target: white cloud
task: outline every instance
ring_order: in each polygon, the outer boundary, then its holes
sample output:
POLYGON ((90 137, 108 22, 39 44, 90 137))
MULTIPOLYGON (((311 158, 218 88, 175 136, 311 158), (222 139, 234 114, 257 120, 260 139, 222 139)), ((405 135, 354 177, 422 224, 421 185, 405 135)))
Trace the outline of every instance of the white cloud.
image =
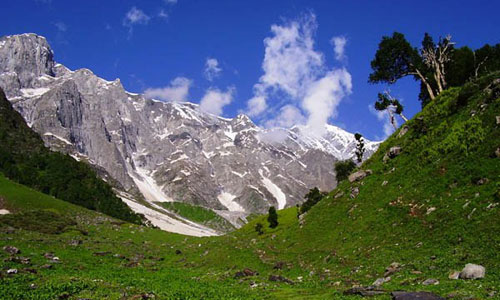
POLYGON ((158 14, 159 19, 160 18, 167 19, 169 15, 168 14, 164 9, 161 9, 158 14))
POLYGON ((200 102, 200 110, 209 113, 220 116, 223 111, 223 107, 231 103, 232 101, 235 90, 232 86, 224 92, 216 88, 212 88, 208 89, 203 97, 200 102))
POLYGON ((169 85, 161 88, 150 88, 146 89, 144 93, 145 97, 154 99, 158 99, 163 101, 180 102, 187 101, 187 97, 189 93, 189 90, 193 82, 189 79, 184 77, 177 77, 171 81, 169 85))
POLYGON ((219 67, 219 63, 217 59, 213 58, 207 58, 205 64, 205 66, 204 75, 207 80, 212 81, 217 77, 219 76, 223 69, 219 67))
POLYGON ((67 27, 65 23, 61 21, 59 21, 54 23, 53 23, 55 27, 56 27, 58 31, 62 32, 66 32, 67 31, 67 27))
POLYGON ((263 96, 256 96, 252 98, 247 102, 247 109, 246 113, 251 117, 259 115, 266 110, 268 106, 266 100, 267 99, 263 96))
POLYGON ((383 128, 384 136, 381 138, 376 136, 377 140, 381 139, 385 139, 391 135, 394 131, 394 128, 390 121, 390 118, 389 113, 387 110, 381 111, 376 110, 373 106, 374 105, 368 105, 368 108, 370 112, 371 113, 377 117, 377 120, 383 123, 383 128))
POLYGON ((271 128, 288 128, 298 124, 304 124, 306 121, 306 119, 298 108, 292 105, 284 105, 280 110, 278 116, 273 119, 269 120, 265 122, 265 126, 271 128))
POLYGON ((313 133, 320 135, 325 134, 326 127, 323 125, 327 124, 330 117, 335 117, 337 113, 336 108, 344 96, 351 93, 352 86, 351 75, 344 69, 336 69, 336 70, 328 72, 325 76, 312 83, 308 90, 306 95, 302 102, 302 106, 308 113, 308 119, 307 124, 313 133))
POLYGON ((129 29, 129 33, 132 33, 132 27, 137 24, 141 24, 146 25, 149 21, 152 18, 146 14, 141 10, 137 8, 134 6, 127 12, 123 21, 123 26, 128 27, 129 29))
POLYGON ((165 0, 163 1, 167 4, 173 5, 177 3, 179 1, 177 0, 165 0))
POLYGON ((335 58, 340 61, 345 60, 345 46, 347 42, 347 39, 343 36, 336 36, 331 39, 331 42, 334 47, 334 50, 335 58))
POLYGON ((330 118, 336 116, 336 109, 343 97, 351 93, 352 85, 350 73, 344 68, 340 69, 329 69, 326 64, 323 53, 314 49, 314 38, 317 27, 316 16, 311 13, 303 16, 299 19, 288 22, 282 25, 271 25, 271 36, 264 39, 265 51, 264 60, 262 64, 263 74, 254 86, 254 95, 247 103, 247 111, 249 115, 263 118, 262 123, 268 127, 288 127, 299 124, 306 124, 310 126, 311 133, 322 134, 325 126, 330 118), (277 115, 269 118, 272 113, 277 111, 277 115), (270 105, 272 99, 275 105, 270 105))

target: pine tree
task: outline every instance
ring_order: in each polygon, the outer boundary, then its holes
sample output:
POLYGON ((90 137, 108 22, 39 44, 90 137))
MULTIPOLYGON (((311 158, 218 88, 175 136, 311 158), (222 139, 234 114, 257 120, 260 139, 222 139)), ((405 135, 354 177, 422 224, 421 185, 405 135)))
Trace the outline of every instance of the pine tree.
POLYGON ((267 220, 269 223, 269 227, 271 228, 275 228, 277 227, 279 223, 278 222, 278 217, 277 212, 274 206, 272 206, 269 208, 269 212, 267 220))
POLYGON ((365 152, 364 141, 363 136, 359 133, 355 133, 355 138, 357 142, 355 154, 357 158, 358 163, 361 163, 363 158, 364 152, 365 152))

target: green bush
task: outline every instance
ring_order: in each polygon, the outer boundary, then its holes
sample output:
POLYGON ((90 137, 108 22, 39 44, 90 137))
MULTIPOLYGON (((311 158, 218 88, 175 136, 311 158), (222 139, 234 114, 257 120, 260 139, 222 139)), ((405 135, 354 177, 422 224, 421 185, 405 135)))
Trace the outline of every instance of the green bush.
POLYGON ((338 182, 345 180, 356 167, 356 164, 351 160, 342 160, 344 161, 339 161, 335 163, 335 170, 337 181, 338 182))

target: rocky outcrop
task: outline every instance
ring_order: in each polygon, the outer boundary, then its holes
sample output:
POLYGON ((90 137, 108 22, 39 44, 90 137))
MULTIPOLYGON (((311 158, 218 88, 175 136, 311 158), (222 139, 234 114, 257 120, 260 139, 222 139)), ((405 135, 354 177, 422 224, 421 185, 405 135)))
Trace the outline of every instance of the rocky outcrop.
POLYGON ((485 276, 486 270, 483 266, 474 264, 466 264, 463 270, 459 273, 459 278, 464 279, 477 279, 484 278, 485 276))
MULTIPOLYGON (((87 69, 72 71, 54 61, 52 51, 44 38, 33 33, 0 38, 0 86, 31 128, 40 134, 47 146, 87 162, 95 167, 103 178, 113 185, 135 210, 143 213, 151 207, 139 211, 139 205, 129 202, 141 198, 151 203, 175 200, 211 208, 223 217, 231 219, 234 225, 247 214, 266 212, 271 205, 281 209, 301 203, 309 188, 316 186, 322 190, 329 190, 335 187, 336 181, 332 166, 336 160, 354 157, 356 142, 353 135, 337 127, 327 126, 325 136, 311 136, 307 127, 295 127, 290 129, 266 130, 256 126, 245 114, 229 119, 216 116, 201 111, 198 105, 190 103, 167 103, 146 98, 141 95, 125 91, 119 79, 108 81, 100 78, 87 69)), ((366 158, 374 152, 378 144, 366 140, 366 158)), ((164 209, 155 207, 160 215, 164 209)))

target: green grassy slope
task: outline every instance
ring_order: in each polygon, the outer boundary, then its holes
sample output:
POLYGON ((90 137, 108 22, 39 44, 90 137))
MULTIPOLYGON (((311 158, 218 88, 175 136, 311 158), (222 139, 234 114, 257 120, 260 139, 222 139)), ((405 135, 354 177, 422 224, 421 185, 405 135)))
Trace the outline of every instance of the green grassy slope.
MULTIPOLYGON (((9 234, 0 216, 0 246, 13 245, 23 250, 22 256, 30 256, 38 274, 21 273, 7 276, 4 269, 15 267, 21 269, 26 266, 4 260, 8 254, 1 252, 1 281, 0 298, 53 299, 66 292, 71 299, 85 298, 98 299, 129 299, 145 293, 153 293, 160 299, 358 299, 358 296, 344 296, 343 291, 355 285, 369 285, 384 274, 385 268, 395 261, 401 264, 401 270, 391 275, 392 280, 382 285, 385 290, 426 290, 445 296, 455 292, 459 298, 488 299, 489 294, 496 291, 498 297, 500 282, 500 158, 494 153, 500 145, 500 126, 496 124, 496 116, 500 116, 500 82, 490 85, 497 75, 459 88, 454 88, 445 92, 408 123, 409 131, 399 138, 397 132, 381 145, 379 150, 360 168, 372 170, 372 174, 356 183, 343 182, 304 216, 302 225, 298 223, 296 207, 278 211, 280 225, 274 229, 267 228, 266 216, 258 216, 241 229, 224 236, 205 238, 186 237, 128 224, 117 223, 109 218, 45 196, 47 206, 36 209, 55 209, 73 220, 59 235, 19 229, 9 234), (485 279, 472 281, 447 279, 449 272, 463 268, 467 262, 486 266, 485 279), (50 250, 62 259, 49 271, 38 267, 48 261, 40 254, 50 250), (384 154, 394 145, 402 148, 401 154, 384 162, 384 154), (280 275, 292 280, 294 284, 269 281, 269 275, 280 275), (245 268, 257 271, 258 275, 235 278, 235 274, 245 268), (264 234, 259 235, 253 230, 257 221, 265 225, 264 234), (430 277, 439 280, 439 285, 426 286, 421 283, 430 277), (76 239, 83 240, 79 246, 70 246, 69 241, 76 239), (359 196, 349 197, 353 188, 359 188, 359 196), (92 254, 101 251, 111 252, 102 256, 92 254), (32 290, 28 287, 32 282, 39 288, 32 290), (114 254, 121 254, 129 260, 118 258, 114 254), (58 210, 56 205, 68 205, 58 210)), ((40 194, 0 178, 0 195, 8 208, 22 212, 32 206, 21 204, 40 194), (5 186, 13 186, 12 192, 6 192, 5 186)), ((391 299, 388 294, 371 299, 391 299)))
POLYGON ((227 232, 235 229, 233 225, 228 221, 215 213, 211 210, 203 207, 180 202, 157 202, 157 204, 165 208, 170 211, 175 213, 183 217, 192 221, 209 227, 222 232, 227 232))

